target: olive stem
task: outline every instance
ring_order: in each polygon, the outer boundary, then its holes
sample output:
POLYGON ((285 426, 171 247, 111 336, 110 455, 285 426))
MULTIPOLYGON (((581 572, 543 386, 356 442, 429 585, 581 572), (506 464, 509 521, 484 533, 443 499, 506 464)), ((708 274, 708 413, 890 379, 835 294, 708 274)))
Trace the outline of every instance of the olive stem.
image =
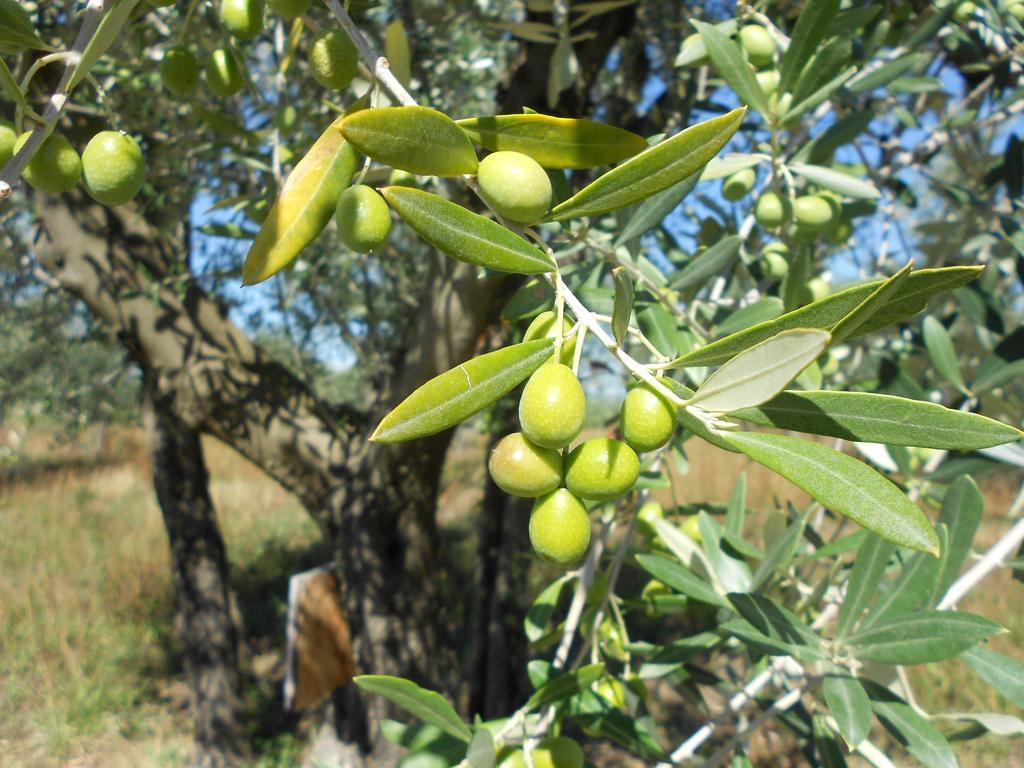
POLYGON ((84 52, 94 37, 104 16, 112 4, 112 0, 89 0, 85 7, 83 21, 72 47, 66 54, 64 71, 55 91, 51 96, 42 117, 42 122, 35 127, 23 146, 0 170, 0 201, 11 195, 13 185, 36 153, 52 132, 67 103, 72 85, 72 78, 84 52))

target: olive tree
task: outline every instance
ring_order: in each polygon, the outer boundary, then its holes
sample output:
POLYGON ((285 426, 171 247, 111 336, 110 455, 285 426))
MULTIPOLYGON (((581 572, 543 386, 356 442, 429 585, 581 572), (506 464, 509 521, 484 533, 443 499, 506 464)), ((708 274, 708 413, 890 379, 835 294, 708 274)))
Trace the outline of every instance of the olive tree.
MULTIPOLYGON (((197 436, 202 431, 226 440, 298 495, 331 543, 360 676, 335 696, 333 762, 346 765, 393 762, 402 747, 424 764, 581 766, 584 755, 570 734, 609 738, 648 762, 740 761, 749 735, 774 720, 815 761, 841 765, 844 743, 878 766, 890 760, 868 736, 875 718, 922 762, 956 763, 939 723, 961 720, 1004 735, 1024 726, 1010 715, 927 715, 917 707, 903 668, 960 656, 1003 696, 1021 704, 1022 665, 979 645, 1002 629, 995 620, 955 610, 957 602, 1024 541, 1019 524, 961 577, 981 515, 981 495, 969 474, 1000 460, 1019 464, 1019 332, 1021 142, 1006 129, 1020 112, 1020 4, 854 5, 831 0, 724 9, 628 2, 484 4, 493 26, 481 33, 470 6, 396 3, 397 23, 370 9, 274 2, 268 18, 257 1, 151 10, 130 0, 87 2, 70 48, 40 55, 70 26, 61 8, 37 8, 35 18, 6 0, 7 46, 21 79, 4 77, 22 129, 0 174, 0 196, 23 174, 35 191, 16 203, 45 236, 26 247, 33 259, 116 333, 142 369, 158 494, 172 544, 179 625, 196 711, 197 763, 231 763, 246 755, 227 571, 197 436), (498 488, 535 501, 528 522, 500 514, 517 506, 489 489, 481 542, 524 540, 550 565, 524 617, 525 653, 507 657, 529 688, 497 700, 473 688, 493 670, 494 600, 472 602, 474 664, 458 664, 455 591, 445 583, 436 512, 438 481, 452 427, 485 410, 498 435, 488 468, 498 488), (327 319, 357 355, 365 396, 325 403, 301 349, 287 366, 253 343, 216 296, 222 274, 271 285, 297 348, 327 319), (727 506, 655 503, 696 441, 749 457, 808 493, 810 506, 775 510, 763 532, 753 530, 741 476, 727 506), (218 209, 243 211, 261 225, 208 222, 206 231, 253 242, 203 275, 187 214, 199 173, 217 179, 218 209), (218 31, 202 41, 209 100, 146 99, 136 114, 116 99, 122 82, 141 92, 157 72, 120 64, 160 57, 163 88, 179 96, 195 89, 199 66, 185 42, 203 12, 218 31), (607 434, 575 445, 588 409, 583 372, 609 369, 632 386, 607 434), (705 721, 687 732, 655 695, 669 688, 690 699, 705 721), (53 139, 60 122, 88 136, 81 193, 73 144, 53 139), (140 136, 151 162, 141 196, 137 141, 96 129, 109 120, 140 136), (302 114, 291 102, 318 106, 313 143, 290 141, 302 114), (62 70, 40 115, 31 103, 50 62, 62 70), (421 728, 386 720, 388 702, 425 722, 421 728), (464 705, 472 688, 471 725, 436 689, 464 705), (479 79, 501 63, 502 82, 479 79), (524 384, 515 414, 506 397, 524 384)), ((481 568, 481 588, 492 595, 498 566, 481 568)))

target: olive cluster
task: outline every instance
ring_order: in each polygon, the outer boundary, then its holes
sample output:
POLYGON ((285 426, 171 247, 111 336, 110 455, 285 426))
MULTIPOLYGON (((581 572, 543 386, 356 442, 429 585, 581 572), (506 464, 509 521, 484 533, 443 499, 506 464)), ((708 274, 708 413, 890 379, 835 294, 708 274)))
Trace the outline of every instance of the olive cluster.
MULTIPOLYGON (((81 156, 65 137, 54 132, 45 139, 24 170, 23 177, 32 187, 47 193, 67 192, 83 179, 87 191, 96 201, 109 206, 121 205, 133 199, 142 187, 145 179, 145 163, 141 149, 132 137, 118 131, 108 130, 96 134, 88 142, 81 156)), ((0 120, 0 168, 28 142, 31 132, 27 131, 18 136, 12 123, 0 120)))
MULTIPOLYGON (((495 483, 510 495, 536 499, 529 522, 529 535, 534 550, 542 559, 564 568, 578 563, 588 549, 591 532, 590 520, 584 501, 607 502, 621 498, 635 486, 641 466, 637 453, 661 448, 670 440, 675 425, 673 405, 647 384, 638 384, 625 396, 620 413, 622 440, 604 437, 590 439, 568 449, 582 431, 586 414, 586 396, 578 377, 565 362, 566 351, 571 359, 575 336, 563 342, 559 360, 553 357, 533 374, 524 387, 519 404, 520 431, 507 435, 495 445, 489 458, 488 469, 495 483)), ((557 330, 555 312, 547 312, 535 319, 526 333, 527 339, 558 335, 566 329, 557 330)))

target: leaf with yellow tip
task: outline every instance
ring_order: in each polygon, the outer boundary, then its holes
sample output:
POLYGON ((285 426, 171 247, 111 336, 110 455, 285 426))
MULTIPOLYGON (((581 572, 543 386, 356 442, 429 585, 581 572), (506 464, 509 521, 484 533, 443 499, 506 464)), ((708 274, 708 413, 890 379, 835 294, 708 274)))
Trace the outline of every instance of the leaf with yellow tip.
POLYGON ((419 175, 452 176, 476 173, 478 158, 470 140, 448 116, 436 110, 420 106, 401 106, 369 109, 350 116, 342 123, 342 133, 357 149, 378 162, 419 175))
POLYGON ((375 442, 388 443, 403 442, 434 434, 456 425, 493 403, 520 384, 551 357, 553 339, 546 338, 513 345, 476 357, 428 381, 410 395, 381 421, 370 439, 375 442))
POLYGON ((319 235, 329 222, 334 213, 338 197, 347 186, 359 163, 359 155, 342 136, 340 126, 344 118, 338 118, 317 140, 288 176, 250 248, 243 267, 243 284, 249 285, 261 282, 292 263, 301 251, 319 235))

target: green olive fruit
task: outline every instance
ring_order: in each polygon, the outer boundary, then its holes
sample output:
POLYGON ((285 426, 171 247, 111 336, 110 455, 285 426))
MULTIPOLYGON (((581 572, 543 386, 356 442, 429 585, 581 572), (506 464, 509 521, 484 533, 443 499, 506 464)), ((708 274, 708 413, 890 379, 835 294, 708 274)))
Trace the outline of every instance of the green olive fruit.
POLYGON ((692 515, 685 518, 682 522, 680 527, 683 534, 696 543, 701 543, 703 540, 699 525, 699 519, 697 515, 692 515))
POLYGON ((620 411, 620 427, 623 439, 637 452, 651 451, 662 447, 670 441, 675 425, 675 408, 662 394, 657 392, 649 384, 641 383, 630 390, 623 401, 620 411))
POLYGON ((656 526, 656 520, 663 520, 665 516, 664 509, 661 504, 655 501, 647 501, 640 508, 637 513, 637 518, 636 527, 643 534, 652 539, 658 537, 656 526))
POLYGON ((794 216, 799 228, 807 232, 819 232, 825 230, 832 224, 835 214, 833 207, 828 200, 819 195, 805 195, 797 198, 793 204, 794 216))
POLYGON ((747 25, 740 29, 738 36, 741 47, 747 54, 748 60, 756 67, 762 67, 771 63, 776 47, 775 41, 769 32, 764 27, 757 25, 747 25))
POLYGON ((290 135, 294 130, 297 123, 298 117, 296 108, 293 105, 289 104, 279 108, 275 114, 275 126, 280 133, 286 135, 290 135))
POLYGON ((604 656, 623 662, 628 659, 628 655, 625 650, 622 633, 617 622, 610 617, 606 617, 602 622, 598 629, 601 651, 604 656))
POLYGON ((737 172, 724 179, 722 186, 722 193, 725 198, 730 201, 735 202, 741 199, 748 194, 753 187, 756 181, 756 172, 751 167, 737 172))
POLYGON ((532 510, 529 523, 529 537, 534 551, 545 561, 567 569, 581 560, 588 549, 591 533, 590 519, 582 502, 568 490, 561 488, 537 499, 532 510))
POLYGON ((516 432, 503 437, 492 449, 488 463, 488 469, 493 480, 502 490, 513 496, 533 498, 547 494, 558 488, 562 482, 562 456, 558 451, 533 445, 522 433, 516 432))
POLYGON ((853 226, 851 221, 845 217, 840 217, 834 223, 825 233, 825 237, 828 242, 835 244, 842 244, 847 242, 853 233, 853 226))
POLYGON ((523 432, 534 444, 547 448, 563 448, 576 438, 582 429, 586 410, 586 398, 581 384, 571 369, 559 363, 551 362, 543 365, 531 376, 523 390, 519 405, 519 418, 523 432))
POLYGON ((829 287, 827 281, 820 277, 810 279, 807 284, 807 288, 813 302, 820 300, 829 295, 829 287))
MULTIPOLYGON (((684 50, 691 45, 702 40, 700 33, 694 33, 687 36, 682 43, 681 50, 684 50)), ((698 67, 708 65, 711 63, 709 56, 705 52, 705 55, 698 59, 690 63, 690 66, 698 67)))
MULTIPOLYGON (((43 142, 24 170, 23 177, 33 187, 43 192, 52 193, 60 193, 71 189, 81 178, 82 164, 78 153, 64 137, 58 134, 51 134, 43 142)), ((28 140, 32 132, 24 132, 16 140, 13 151, 17 153, 28 140)))
MULTIPOLYGON (((551 309, 538 315, 529 325, 524 335, 524 342, 544 338, 556 338, 557 334, 556 327, 557 313, 551 309)), ((564 340, 562 345, 559 360, 565 365, 571 365, 573 359, 578 338, 578 333, 564 340)), ((563 314, 562 329, 563 336, 571 331, 574 324, 563 314)))
POLYGON ((665 611, 659 606, 657 598, 673 596, 674 592, 669 587, 662 582, 652 578, 644 587, 641 594, 641 598, 645 603, 645 615, 653 618, 657 618, 665 615, 665 611))
POLYGON ((286 18, 295 18, 305 13, 310 4, 310 0, 268 0, 269 7, 278 14, 286 18))
POLYGON ((0 169, 13 157, 15 144, 17 139, 17 134, 12 123, 4 120, 0 120, 0 169))
POLYGON ((514 151, 498 151, 487 156, 480 162, 477 172, 477 179, 483 199, 502 217, 515 222, 527 224, 533 223, 542 218, 551 205, 552 187, 550 179, 542 167, 529 156, 514 151))
POLYGON ((786 257, 776 252, 766 251, 762 253, 764 275, 774 281, 779 281, 785 278, 789 270, 789 264, 786 257))
POLYGON ((343 191, 338 200, 336 211, 336 221, 339 237, 346 246, 355 252, 368 253, 378 249, 386 243, 392 224, 389 206, 381 195, 368 186, 360 184, 349 187, 343 191))
POLYGON ((1024 23, 1024 3, 1019 2, 1011 4, 1007 8, 1007 13, 1013 17, 1018 21, 1024 23))
POLYGON ((583 768, 584 762, 583 752, 578 743, 564 736, 548 737, 540 741, 537 746, 531 752, 534 768, 583 768))
POLYGON ((309 49, 309 66, 316 81, 326 88, 337 90, 345 89, 351 82, 357 71, 358 54, 354 45, 346 33, 337 29, 327 29, 317 35, 309 49))
POLYGON ((764 94, 769 97, 776 93, 781 80, 781 76, 778 70, 774 69, 770 69, 755 73, 755 77, 764 94))
POLYGON ((699 243, 710 246, 714 244, 721 238, 724 233, 724 229, 721 223, 716 219, 712 217, 706 217, 701 220, 698 236, 699 243))
POLYGON ((199 76, 199 66, 195 56, 186 48, 182 46, 173 46, 165 51, 159 65, 160 76, 165 87, 173 94, 177 96, 186 96, 195 89, 199 76))
POLYGON ((264 11, 263 0, 221 0, 219 15, 224 28, 232 35, 242 40, 248 40, 256 37, 263 31, 264 21, 264 11))
POLYGON ((755 218, 761 226, 771 229, 777 228, 787 222, 792 215, 792 204, 787 196, 768 191, 760 195, 755 206, 755 218))
POLYGON ((594 438, 579 445, 570 453, 566 462, 565 475, 566 485, 576 496, 597 501, 610 501, 623 495, 633 487, 639 475, 639 459, 633 449, 624 442, 609 438, 594 438))
POLYGON ((958 4, 953 13, 953 19, 960 24, 964 24, 971 20, 977 9, 977 5, 969 0, 958 4))
POLYGON ((418 187, 418 179, 416 175, 400 169, 392 169, 389 175, 388 185, 393 186, 399 186, 418 187))
POLYGON ((215 95, 223 98, 230 96, 240 91, 244 84, 244 76, 243 71, 232 51, 226 46, 213 50, 205 68, 205 74, 208 88, 215 95))
POLYGON ((762 249, 762 252, 767 253, 776 253, 788 258, 790 254, 790 250, 787 244, 782 241, 775 241, 767 243, 762 249))
POLYGON ((145 161, 141 150, 132 137, 118 131, 109 130, 98 133, 90 139, 82 155, 82 171, 87 191, 96 201, 111 207, 127 203, 137 195, 145 180, 145 161))
POLYGON ((616 709, 625 711, 627 708, 627 701, 625 687, 619 679, 609 676, 605 676, 592 685, 592 690, 616 709))
POLYGON ((832 376, 839 372, 840 362, 838 357, 830 352, 826 352, 823 360, 819 362, 822 375, 826 377, 832 376))
POLYGON ((769 98, 769 104, 774 115, 778 118, 784 118, 792 107, 792 94, 788 93, 779 94, 777 92, 769 98))

